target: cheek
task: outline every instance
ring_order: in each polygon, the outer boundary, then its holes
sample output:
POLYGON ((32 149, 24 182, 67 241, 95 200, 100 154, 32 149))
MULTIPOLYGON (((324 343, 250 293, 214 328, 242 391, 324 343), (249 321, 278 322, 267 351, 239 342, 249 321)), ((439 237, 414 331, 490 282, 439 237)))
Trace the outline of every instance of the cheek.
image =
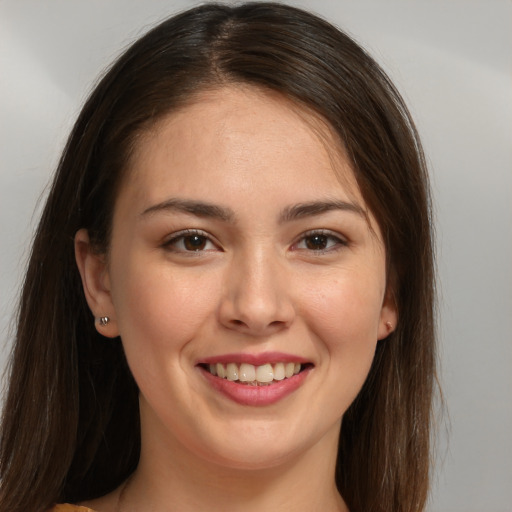
POLYGON ((120 273, 123 277, 113 284, 113 298, 121 337, 127 353, 138 354, 158 351, 156 358, 161 351, 180 350, 200 331, 211 316, 215 306, 216 286, 215 282, 206 282, 204 278, 191 272, 185 274, 174 271, 166 265, 156 266, 131 264, 123 266, 125 270, 120 273))
POLYGON ((352 269, 345 274, 340 273, 338 278, 329 280, 318 293, 310 296, 311 300, 307 309, 308 323, 324 356, 324 360, 329 361, 328 384, 333 391, 329 406, 342 414, 355 398, 367 377, 373 360, 377 343, 385 281, 384 272, 376 273, 374 267, 365 269, 352 269))
POLYGON ((344 343, 359 344, 367 342, 373 342, 377 340, 383 299, 384 279, 380 279, 370 272, 349 272, 344 276, 328 280, 323 287, 305 298, 305 311, 316 331, 320 333, 323 338, 330 341, 332 348, 344 343))

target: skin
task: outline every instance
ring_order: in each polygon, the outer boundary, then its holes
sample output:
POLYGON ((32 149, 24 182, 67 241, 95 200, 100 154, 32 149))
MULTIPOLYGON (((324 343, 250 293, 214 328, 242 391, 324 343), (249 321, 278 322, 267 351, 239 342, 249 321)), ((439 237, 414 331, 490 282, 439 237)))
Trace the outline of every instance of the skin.
POLYGON ((334 485, 337 441, 343 414, 357 395, 368 373, 378 341, 389 334, 397 315, 386 283, 385 252, 379 227, 361 197, 350 165, 336 139, 322 121, 278 95, 245 86, 231 86, 201 94, 191 104, 168 116, 142 138, 116 202, 109 255, 98 255, 90 246, 86 230, 76 233, 76 255, 88 303, 95 317, 110 316, 110 324, 96 328, 107 337, 120 335, 131 370, 139 386, 143 447, 139 467, 127 484, 105 497, 84 504, 100 512, 123 511, 273 510, 286 511, 347 510, 334 485), (205 358, 234 353, 257 354, 274 350, 306 359, 312 366, 299 388, 274 404, 256 407, 238 404, 215 390, 196 363, 205 358), (216 207, 213 216, 176 207, 176 200, 205 202, 216 207), (338 205, 315 212, 303 208, 299 215, 297 205, 334 202, 338 205), (195 241, 201 250, 188 250, 195 241))

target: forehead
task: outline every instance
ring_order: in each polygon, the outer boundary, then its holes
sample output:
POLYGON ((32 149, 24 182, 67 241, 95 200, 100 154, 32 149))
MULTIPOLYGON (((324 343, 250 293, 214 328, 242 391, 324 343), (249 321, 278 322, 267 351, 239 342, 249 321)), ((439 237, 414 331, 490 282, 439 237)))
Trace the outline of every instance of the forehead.
POLYGON ((326 187, 342 188, 347 197, 361 200, 354 174, 341 142, 328 123, 318 115, 274 92, 253 87, 236 85, 202 92, 186 105, 168 115, 151 127, 138 139, 124 183, 141 193, 148 193, 150 187, 156 194, 171 184, 178 192, 187 193, 192 185, 195 193, 205 193, 216 184, 222 184, 226 190, 264 185, 267 178, 268 187, 280 188, 280 180, 276 176, 282 176, 282 188, 288 187, 290 180, 304 187, 304 191, 317 189, 325 191, 326 187))

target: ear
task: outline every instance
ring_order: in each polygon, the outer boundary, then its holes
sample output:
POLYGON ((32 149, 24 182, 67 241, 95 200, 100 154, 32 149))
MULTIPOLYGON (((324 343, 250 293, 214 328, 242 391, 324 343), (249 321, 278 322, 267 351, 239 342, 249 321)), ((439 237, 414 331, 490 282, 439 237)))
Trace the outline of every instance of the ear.
POLYGON ((388 286, 384 299, 381 311, 378 330, 378 340, 382 340, 391 334, 396 328, 398 320, 398 313, 395 299, 392 287, 388 286))
POLYGON ((116 319, 115 310, 111 299, 109 274, 105 254, 97 252, 90 242, 89 236, 86 229, 81 229, 76 233, 74 241, 75 253, 75 258, 81 277, 83 287, 87 303, 95 319, 95 326, 98 332, 107 337, 115 337, 119 335, 116 319), (101 317, 108 317, 108 322, 100 322, 101 317))

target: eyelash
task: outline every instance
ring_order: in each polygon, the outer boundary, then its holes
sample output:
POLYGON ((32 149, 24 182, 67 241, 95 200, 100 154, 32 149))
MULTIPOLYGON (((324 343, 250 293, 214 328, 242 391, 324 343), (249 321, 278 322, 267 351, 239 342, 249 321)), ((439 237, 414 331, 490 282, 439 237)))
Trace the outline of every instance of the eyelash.
POLYGON ((163 247, 174 252, 195 254, 208 251, 212 249, 199 248, 195 249, 187 249, 186 246, 177 249, 179 243, 185 244, 188 238, 189 242, 194 237, 202 239, 205 244, 210 244, 216 248, 219 247, 211 239, 210 235, 200 230, 188 229, 173 234, 171 238, 164 242, 163 247))
POLYGON ((302 250, 321 255, 332 251, 336 251, 348 245, 348 242, 340 236, 340 235, 327 230, 314 230, 302 234, 296 243, 293 244, 292 249, 295 250, 302 250), (331 242, 331 245, 324 248, 320 248, 312 249, 308 247, 299 247, 300 244, 307 244, 308 239, 311 239, 315 237, 322 238, 328 243, 331 242))
MULTIPOLYGON (((297 242, 292 245, 292 250, 302 250, 317 254, 323 254, 338 250, 342 247, 347 246, 348 242, 333 232, 326 230, 314 230, 301 234, 297 242), (315 237, 322 238, 328 245, 330 240, 332 245, 322 248, 300 247, 301 244, 307 244, 308 240, 315 237)), ((192 229, 188 229, 173 234, 171 238, 164 243, 163 247, 174 252, 196 254, 213 250, 211 249, 205 249, 204 246, 210 244, 218 250, 219 246, 211 240, 211 236, 204 231, 192 229), (189 241, 195 237, 197 242, 202 242, 199 247, 193 248, 187 248, 185 244, 189 241), (179 243, 184 245, 178 248, 179 243)))

